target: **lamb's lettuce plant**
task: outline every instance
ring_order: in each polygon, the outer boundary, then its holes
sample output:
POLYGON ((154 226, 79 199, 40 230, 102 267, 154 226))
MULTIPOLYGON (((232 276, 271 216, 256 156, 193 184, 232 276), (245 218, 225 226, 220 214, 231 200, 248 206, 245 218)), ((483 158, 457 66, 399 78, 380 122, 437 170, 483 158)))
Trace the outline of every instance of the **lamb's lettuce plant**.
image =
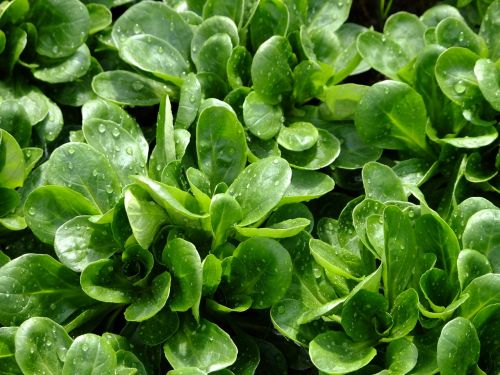
POLYGON ((500 209, 498 173, 499 0, 460 1, 429 7, 421 16, 403 11, 391 14, 393 3, 381 1, 373 22, 363 26, 350 21, 356 6, 352 1, 282 0, 177 0, 132 2, 127 0, 4 0, 0 10, 0 96, 0 373, 13 374, 245 374, 490 374, 498 372, 500 293, 500 209), (385 21, 381 31, 371 27, 385 21))

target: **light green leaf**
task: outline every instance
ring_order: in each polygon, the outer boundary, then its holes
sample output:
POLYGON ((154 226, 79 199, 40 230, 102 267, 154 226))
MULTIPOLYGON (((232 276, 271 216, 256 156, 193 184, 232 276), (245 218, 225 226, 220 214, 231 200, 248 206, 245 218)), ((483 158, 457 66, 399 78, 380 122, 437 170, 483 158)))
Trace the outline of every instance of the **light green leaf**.
POLYGON ((57 64, 39 68, 33 70, 33 75, 39 80, 50 83, 61 83, 74 81, 86 74, 91 65, 90 52, 86 44, 83 44, 76 50, 77 51, 62 62, 57 64))
POLYGON ((480 344, 475 328, 469 320, 461 317, 457 317, 446 324, 443 328, 437 344, 437 360, 441 375, 465 374, 472 366, 476 364, 479 358, 480 344))
POLYGON ((36 16, 31 19, 36 27, 37 33, 36 52, 41 55, 53 58, 67 57, 76 52, 86 39, 88 34, 90 21, 88 12, 84 4, 77 0, 36 0, 31 3, 31 13, 36 16))
POLYGON ((235 198, 241 206, 243 218, 238 226, 246 226, 255 222, 263 218, 278 204, 288 188, 290 184, 292 172, 287 162, 283 159, 275 157, 271 157, 257 161, 247 167, 234 181, 226 192, 235 198))
POLYGON ((41 241, 49 244, 53 244, 57 229, 66 222, 75 217, 81 215, 99 214, 97 207, 81 194, 67 187, 55 186, 43 186, 34 190, 28 197, 25 204, 25 218, 28 225, 33 232, 41 241))
POLYGON ((237 357, 237 348, 228 334, 215 324, 203 319, 198 324, 188 317, 186 317, 175 335, 165 343, 164 348, 165 355, 169 363, 176 369, 186 367, 195 367, 207 372, 213 372, 227 367, 234 363, 237 357))
POLYGON ((309 345, 309 354, 313 363, 318 369, 327 373, 345 373, 355 371, 365 366, 375 357, 377 353, 376 349, 363 342, 356 343, 349 338, 344 332, 328 331, 317 336, 309 345))
POLYGON ((15 341, 16 351, 16 360, 25 375, 36 375, 44 372, 48 375, 57 375, 62 373, 64 363, 61 357, 65 355, 72 342, 72 340, 61 326, 47 318, 41 317, 34 317, 27 320, 21 324, 16 333, 15 341))
POLYGON ((115 352, 110 344, 104 339, 94 334, 87 333, 76 338, 67 351, 62 371, 62 375, 71 375, 75 374, 88 375, 114 375, 117 364, 117 360, 115 352))

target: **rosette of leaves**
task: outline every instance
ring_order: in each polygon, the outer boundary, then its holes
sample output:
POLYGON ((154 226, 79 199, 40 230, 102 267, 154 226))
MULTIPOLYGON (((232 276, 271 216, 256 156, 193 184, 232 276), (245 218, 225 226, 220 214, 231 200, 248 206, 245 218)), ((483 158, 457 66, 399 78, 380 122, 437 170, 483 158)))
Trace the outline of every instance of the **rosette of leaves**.
MULTIPOLYGON (((344 90, 336 85, 350 75, 362 72, 369 68, 362 60, 356 48, 356 38, 365 28, 354 24, 345 24, 351 5, 351 1, 324 4, 316 1, 306 2, 298 6, 292 2, 267 0, 258 2, 246 1, 226 2, 222 1, 192 2, 141 2, 132 6, 114 23, 108 45, 128 66, 98 74, 93 80, 93 90, 101 97, 120 104, 146 106, 158 103, 163 95, 168 94, 173 102, 178 102, 175 128, 188 128, 193 122, 202 99, 217 98, 231 105, 245 128, 252 160, 273 156, 282 156, 296 169, 317 170, 330 165, 339 157, 340 144, 343 140, 352 150, 351 154, 363 154, 366 150, 370 151, 369 160, 376 160, 381 153, 363 143, 353 127, 340 122, 339 127, 333 127, 329 120, 352 120, 351 108, 338 109, 339 98, 320 114, 314 100, 331 101, 331 97, 344 90)), ((344 99, 352 102, 351 94, 358 98, 360 89, 349 87, 351 91, 344 99)), ((340 161, 339 165, 350 164, 340 161)))
MULTIPOLYGON (((58 269, 68 277, 67 286, 48 278, 25 292, 16 290, 14 285, 4 283, 4 295, 15 296, 16 300, 0 313, 1 324, 19 323, 36 314, 47 317, 73 331, 101 325, 112 326, 118 318, 125 319, 129 327, 127 337, 155 350, 163 347, 166 359, 175 371, 187 368, 196 368, 204 373, 232 366, 255 367, 258 362, 257 342, 246 336, 244 327, 231 329, 232 339, 218 324, 220 316, 269 309, 285 295, 292 281, 293 266, 289 248, 279 241, 312 229, 312 214, 302 202, 320 197, 333 189, 333 180, 321 172, 293 169, 285 159, 278 157, 262 158, 247 165, 248 151, 244 129, 235 112, 227 103, 214 99, 203 102, 197 117, 193 145, 189 131, 175 127, 169 100, 165 97, 161 103, 157 123, 156 143, 150 155, 148 144, 135 120, 117 105, 100 99, 88 102, 82 107, 83 131, 73 136, 81 141, 67 143, 55 149, 47 162, 40 167, 44 178, 28 197, 24 209, 28 226, 41 241, 54 246, 56 260, 49 256, 26 256, 13 260, 0 270, 0 278, 28 277, 34 266, 58 269), (26 294, 39 294, 47 288, 60 291, 38 300, 37 311, 30 305, 18 311, 26 303, 26 294), (250 364, 237 359, 237 346, 252 346, 250 364), (13 270, 26 269, 22 276, 12 275, 13 270), (187 340, 198 342, 186 352, 187 340)), ((235 319, 236 328, 244 322, 235 319)))
POLYGON ((324 373, 346 373, 363 369, 376 373, 426 374, 438 371, 444 374, 473 371, 488 373, 497 370, 496 347, 489 346, 495 332, 486 332, 486 324, 498 318, 498 264, 496 244, 498 208, 484 198, 470 198, 459 204, 446 222, 423 201, 418 205, 408 202, 410 181, 398 177, 395 169, 372 161, 364 167, 362 173, 366 196, 350 200, 337 219, 323 218, 317 225, 318 240, 304 232, 283 242, 293 241, 298 248, 310 249, 310 253, 292 254, 294 269, 292 284, 284 298, 272 307, 271 317, 275 326, 282 334, 308 349, 313 364, 324 373))
POLYGON ((420 17, 404 12, 396 13, 387 19, 383 33, 370 30, 359 35, 357 41, 358 51, 370 66, 390 79, 373 85, 360 96, 355 114, 355 123, 358 131, 364 141, 382 149, 397 150, 401 153, 410 153, 418 158, 438 163, 438 169, 446 172, 433 180, 432 188, 443 192, 444 200, 432 204, 441 205, 440 211, 446 218, 457 203, 478 190, 497 192, 498 117, 498 78, 500 73, 498 65, 498 25, 493 20, 498 19, 500 6, 498 1, 493 1, 487 9, 478 33, 474 32, 455 7, 447 5, 439 5, 428 10, 420 17), (456 181, 453 190, 446 186, 446 180, 456 181))

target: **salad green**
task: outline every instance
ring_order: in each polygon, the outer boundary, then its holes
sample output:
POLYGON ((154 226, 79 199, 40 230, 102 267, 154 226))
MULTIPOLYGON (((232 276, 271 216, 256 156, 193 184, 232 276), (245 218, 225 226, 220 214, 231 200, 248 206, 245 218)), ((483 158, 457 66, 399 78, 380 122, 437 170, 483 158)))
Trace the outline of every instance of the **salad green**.
POLYGON ((0 374, 190 375, 315 374, 457 375, 492 374, 500 372, 500 193, 498 124, 500 108, 500 0, 466 0, 401 4, 379 0, 372 15, 364 2, 304 0, 81 0, 5 0, 0 3, 0 335, 0 374))

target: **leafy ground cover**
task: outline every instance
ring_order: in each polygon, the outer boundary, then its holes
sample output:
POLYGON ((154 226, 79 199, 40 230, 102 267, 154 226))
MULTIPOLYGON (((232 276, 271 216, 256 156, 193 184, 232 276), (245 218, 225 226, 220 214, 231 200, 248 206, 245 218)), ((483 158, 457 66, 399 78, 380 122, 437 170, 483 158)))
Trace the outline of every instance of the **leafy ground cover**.
POLYGON ((4 0, 0 10, 0 374, 235 375, 268 374, 495 374, 500 372, 500 193, 498 125, 500 106, 500 0, 470 0, 431 2, 280 0, 133 1, 125 0, 4 0))

